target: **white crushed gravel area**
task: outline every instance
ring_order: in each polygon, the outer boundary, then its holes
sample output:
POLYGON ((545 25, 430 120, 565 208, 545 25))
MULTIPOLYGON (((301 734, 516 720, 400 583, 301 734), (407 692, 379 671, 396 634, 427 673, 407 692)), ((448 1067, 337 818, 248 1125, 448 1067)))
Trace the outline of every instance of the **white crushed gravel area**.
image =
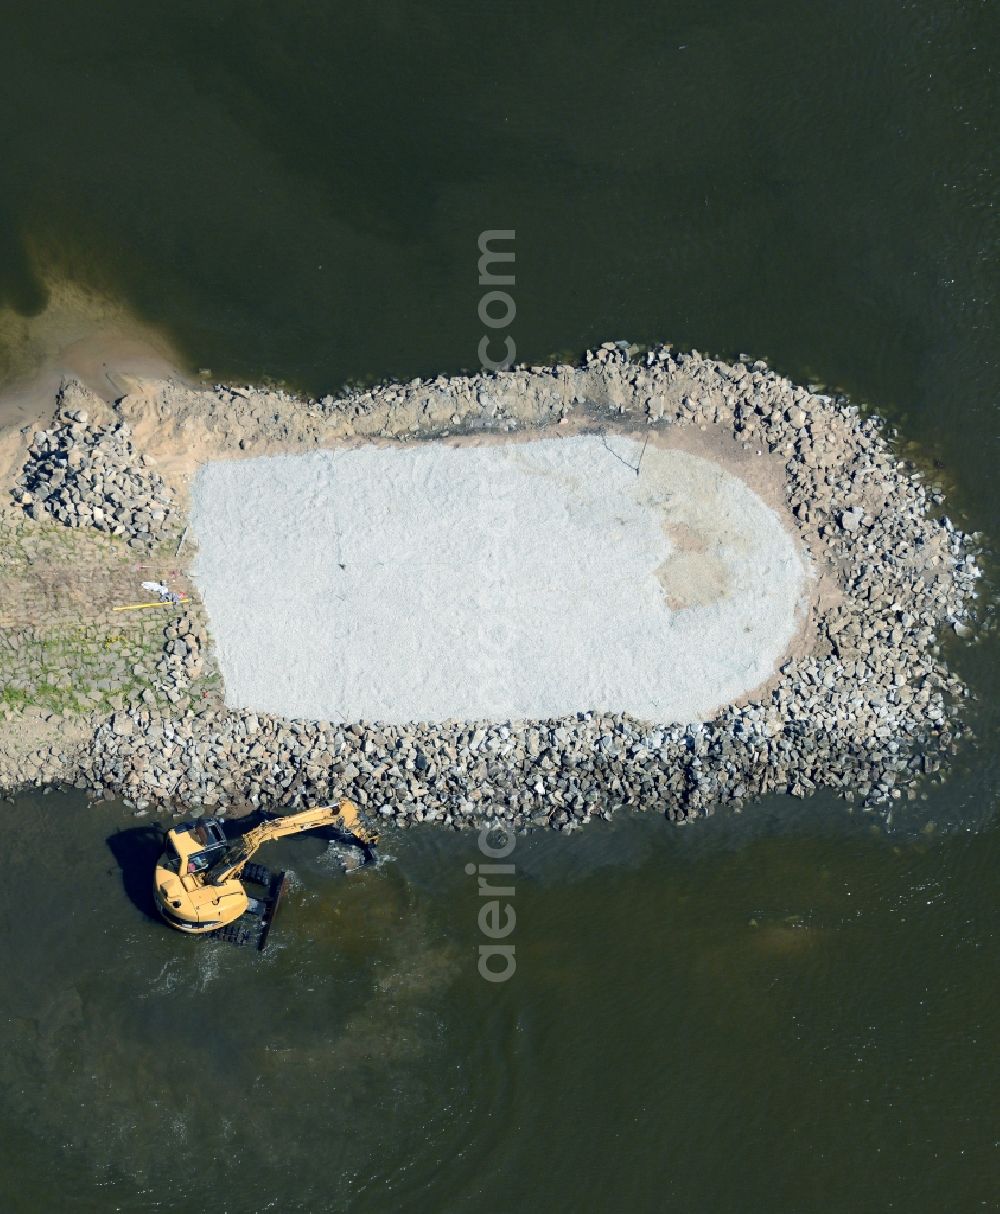
POLYGON ((800 546, 769 506, 740 479, 710 460, 625 439, 577 436, 474 446, 436 442, 207 463, 194 482, 191 523, 199 547, 193 573, 207 610, 229 706, 316 720, 385 722, 547 718, 588 710, 621 711, 664 724, 701 720, 768 680, 788 650, 801 620, 809 570, 800 546))

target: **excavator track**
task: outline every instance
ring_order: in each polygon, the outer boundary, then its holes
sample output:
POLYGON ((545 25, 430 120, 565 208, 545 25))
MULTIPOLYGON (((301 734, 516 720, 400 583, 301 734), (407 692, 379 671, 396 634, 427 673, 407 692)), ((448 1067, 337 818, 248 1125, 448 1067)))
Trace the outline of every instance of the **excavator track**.
POLYGON ((214 932, 210 938, 232 944, 238 947, 247 946, 256 940, 259 931, 252 924, 244 921, 257 918, 254 916, 244 916, 239 920, 214 932))
POLYGON ((242 880, 248 881, 268 887, 270 887, 273 877, 271 871, 264 865, 253 863, 248 863, 244 868, 242 874, 242 880))
POLYGON ((247 912, 234 922, 220 929, 207 938, 221 941, 240 947, 254 946, 258 951, 262 951, 266 946, 271 926, 287 884, 287 875, 283 872, 272 874, 265 869, 268 879, 268 893, 262 900, 265 908, 262 913, 247 912))

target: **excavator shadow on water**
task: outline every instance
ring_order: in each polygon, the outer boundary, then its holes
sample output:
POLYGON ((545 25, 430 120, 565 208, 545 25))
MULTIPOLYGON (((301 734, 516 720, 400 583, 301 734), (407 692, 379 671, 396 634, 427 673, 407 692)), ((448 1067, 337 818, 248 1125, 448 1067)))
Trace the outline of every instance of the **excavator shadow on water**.
POLYGON ((113 833, 106 841, 122 872, 123 885, 132 902, 149 918, 156 918, 189 935, 210 935, 237 945, 264 948, 286 885, 286 875, 250 861, 260 847, 271 840, 308 831, 320 831, 360 849, 366 862, 374 862, 377 837, 363 823, 356 805, 344 798, 336 806, 318 807, 283 816, 260 814, 236 824, 216 817, 203 817, 165 829, 153 824, 113 833), (243 883, 253 886, 251 895, 243 883))

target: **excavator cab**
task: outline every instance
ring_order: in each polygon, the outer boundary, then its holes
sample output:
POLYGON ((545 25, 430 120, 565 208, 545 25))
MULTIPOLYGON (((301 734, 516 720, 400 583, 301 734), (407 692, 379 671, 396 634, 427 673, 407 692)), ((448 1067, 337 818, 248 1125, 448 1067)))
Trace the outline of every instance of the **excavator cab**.
POLYGON ((165 849, 168 856, 172 853, 177 857, 179 864, 183 860, 186 874, 205 871, 221 858, 228 844, 220 819, 207 818, 183 824, 170 831, 166 836, 165 849))

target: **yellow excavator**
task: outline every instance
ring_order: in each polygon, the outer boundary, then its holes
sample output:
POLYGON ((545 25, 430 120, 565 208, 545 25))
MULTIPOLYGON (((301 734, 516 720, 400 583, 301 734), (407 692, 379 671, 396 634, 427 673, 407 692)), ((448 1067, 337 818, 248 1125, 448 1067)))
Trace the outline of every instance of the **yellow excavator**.
POLYGON ((363 825, 357 805, 344 797, 336 806, 314 808, 266 820, 230 842, 219 818, 204 818, 176 826, 166 833, 163 853, 155 867, 154 896, 158 910, 167 923, 184 933, 202 935, 214 932, 238 945, 256 941, 258 949, 264 948, 285 884, 285 873, 272 874, 263 866, 249 863, 259 848, 269 840, 331 826, 349 837, 348 841, 362 850, 366 860, 372 859, 378 838, 363 825), (262 886, 265 892, 259 898, 248 895, 244 881, 262 886))

